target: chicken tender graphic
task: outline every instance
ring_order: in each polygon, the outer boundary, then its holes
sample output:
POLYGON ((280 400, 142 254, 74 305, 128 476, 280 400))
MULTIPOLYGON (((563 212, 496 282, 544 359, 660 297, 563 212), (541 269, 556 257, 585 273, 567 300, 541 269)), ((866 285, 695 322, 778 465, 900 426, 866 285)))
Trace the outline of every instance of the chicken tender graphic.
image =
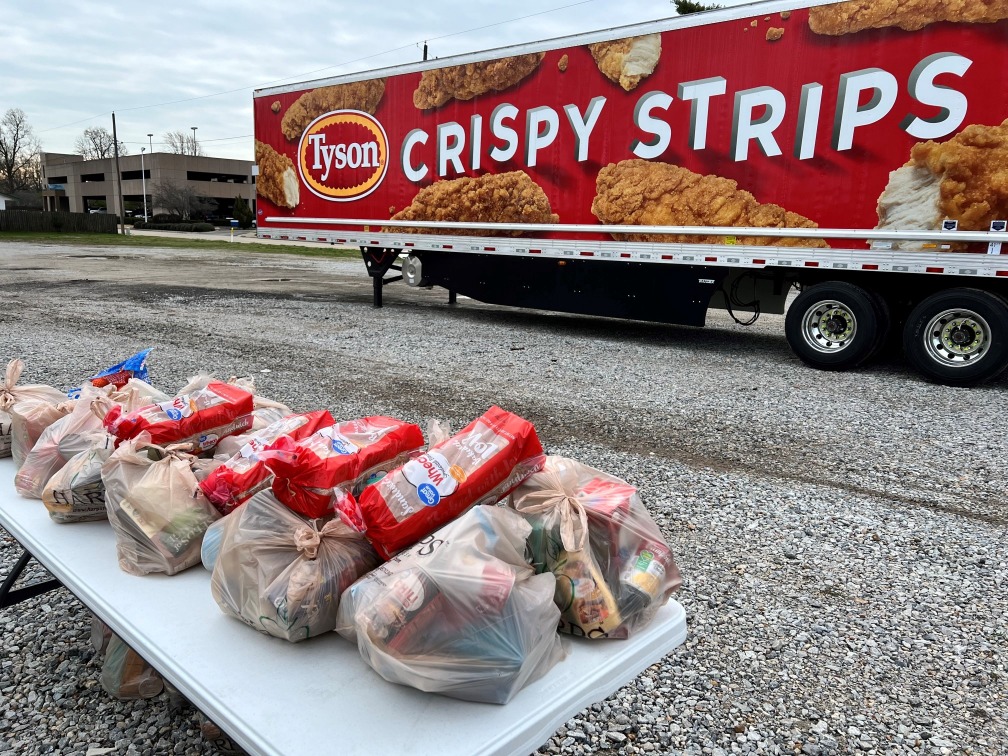
MULTIPOLYGON (((960 230, 987 231, 992 220, 1008 219, 1008 134, 1008 119, 998 126, 970 125, 954 137, 943 143, 931 141, 919 143, 912 148, 910 162, 890 173, 888 184, 878 200, 879 230, 940 230, 943 219, 957 219, 960 230)), ((922 243, 899 243, 900 249, 923 249, 922 243)))
MULTIPOLYGON (((633 159, 606 166, 598 173, 596 196, 592 205, 592 213, 605 225, 728 226, 780 228, 818 228, 817 223, 774 204, 761 204, 748 192, 739 188, 734 180, 714 175, 702 175, 676 165, 633 159)), ((638 233, 612 234, 615 239, 640 242, 723 243, 723 236, 699 236, 638 233)), ((828 247, 824 241, 813 239, 761 237, 744 237, 740 243, 753 245, 828 247)))
POLYGON ((1008 0, 850 0, 852 1, 811 8, 809 12, 809 26, 814 33, 825 35, 843 35, 873 28, 896 27, 906 30, 918 30, 933 23, 946 21, 960 23, 991 23, 1008 18, 1008 0))
POLYGON ((282 131, 288 140, 293 141, 300 138, 306 126, 322 114, 338 110, 356 110, 374 114, 385 92, 385 79, 372 79, 368 80, 317 88, 300 96, 288 109, 284 115, 281 124, 282 131))
POLYGON ((413 97, 415 107, 421 110, 438 108, 452 100, 468 100, 488 92, 504 90, 522 81, 536 70, 546 53, 533 53, 488 61, 479 62, 424 71, 413 97))
POLYGON ((258 194, 278 206, 293 209, 298 205, 300 188, 296 171, 290 158, 275 151, 269 144, 255 140, 255 159, 260 171, 256 183, 256 189, 258 194))
POLYGON ((612 41, 589 44, 588 47, 600 70, 606 77, 617 83, 626 91, 633 90, 640 82, 654 71, 661 54, 661 37, 658 33, 612 41))
MULTIPOLYGON (((551 211, 550 203, 542 188, 521 170, 498 174, 486 174, 476 178, 467 177, 437 182, 421 190, 410 205, 392 216, 392 220, 397 220, 511 223, 557 223, 560 217, 551 211)), ((390 231, 409 233, 447 233, 476 236, 522 236, 522 231, 460 230, 442 231, 438 229, 410 228, 391 228, 390 231)))

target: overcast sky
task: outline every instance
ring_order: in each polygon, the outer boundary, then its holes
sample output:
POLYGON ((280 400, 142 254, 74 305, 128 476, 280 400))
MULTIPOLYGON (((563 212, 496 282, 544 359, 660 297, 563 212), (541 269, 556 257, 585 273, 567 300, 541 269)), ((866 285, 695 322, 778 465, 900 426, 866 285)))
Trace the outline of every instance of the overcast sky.
MULTIPOLYGON (((197 128, 196 135, 208 155, 252 159, 252 92, 256 88, 357 72, 421 60, 423 40, 429 40, 429 57, 442 57, 672 16, 675 8, 669 0, 514 0, 503 2, 460 0, 283 1, 218 0, 207 2, 128 3, 117 0, 4 0, 0 28, 0 115, 12 106, 24 110, 45 152, 72 152, 75 139, 89 126, 111 127, 111 112, 115 110, 118 135, 132 154, 149 145, 148 133, 153 133, 153 151, 162 151, 164 132, 197 128)), ((723 6, 745 5, 747 0, 717 0, 723 6)))

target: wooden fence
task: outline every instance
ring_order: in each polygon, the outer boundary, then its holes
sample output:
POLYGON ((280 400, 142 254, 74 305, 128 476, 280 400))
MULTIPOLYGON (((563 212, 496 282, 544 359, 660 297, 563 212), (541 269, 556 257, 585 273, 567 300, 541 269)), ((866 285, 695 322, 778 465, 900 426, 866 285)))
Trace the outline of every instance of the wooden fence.
POLYGON ((10 209, 0 211, 0 231, 41 231, 75 233, 117 233, 118 219, 115 215, 96 213, 50 212, 10 209))

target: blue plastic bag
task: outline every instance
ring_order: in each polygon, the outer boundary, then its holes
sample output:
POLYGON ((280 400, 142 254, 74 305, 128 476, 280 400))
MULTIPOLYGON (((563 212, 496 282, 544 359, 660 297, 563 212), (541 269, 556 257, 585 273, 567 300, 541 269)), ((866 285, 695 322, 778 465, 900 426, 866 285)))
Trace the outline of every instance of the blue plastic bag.
MULTIPOLYGON (((130 378, 134 378, 148 382, 148 372, 146 358, 152 348, 148 348, 133 355, 125 360, 102 371, 89 379, 92 384, 97 387, 112 385, 117 389, 122 388, 130 378)), ((81 387, 74 387, 67 392, 70 398, 79 398, 81 387)))

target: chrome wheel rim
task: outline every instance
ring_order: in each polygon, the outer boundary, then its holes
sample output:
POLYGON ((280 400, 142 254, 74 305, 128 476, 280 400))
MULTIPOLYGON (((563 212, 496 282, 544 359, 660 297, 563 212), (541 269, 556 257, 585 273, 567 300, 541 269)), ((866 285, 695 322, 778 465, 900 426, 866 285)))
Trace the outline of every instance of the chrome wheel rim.
POLYGON ((986 320, 974 311, 962 309, 950 309, 941 312, 930 320, 924 332, 924 340, 928 356, 938 364, 948 367, 958 368, 973 364, 986 357, 991 340, 991 329, 986 320))
POLYGON ((815 351, 826 354, 836 353, 850 346, 857 333, 857 320, 850 308, 843 303, 836 300, 824 300, 811 305, 804 315, 802 332, 805 342, 815 351))

